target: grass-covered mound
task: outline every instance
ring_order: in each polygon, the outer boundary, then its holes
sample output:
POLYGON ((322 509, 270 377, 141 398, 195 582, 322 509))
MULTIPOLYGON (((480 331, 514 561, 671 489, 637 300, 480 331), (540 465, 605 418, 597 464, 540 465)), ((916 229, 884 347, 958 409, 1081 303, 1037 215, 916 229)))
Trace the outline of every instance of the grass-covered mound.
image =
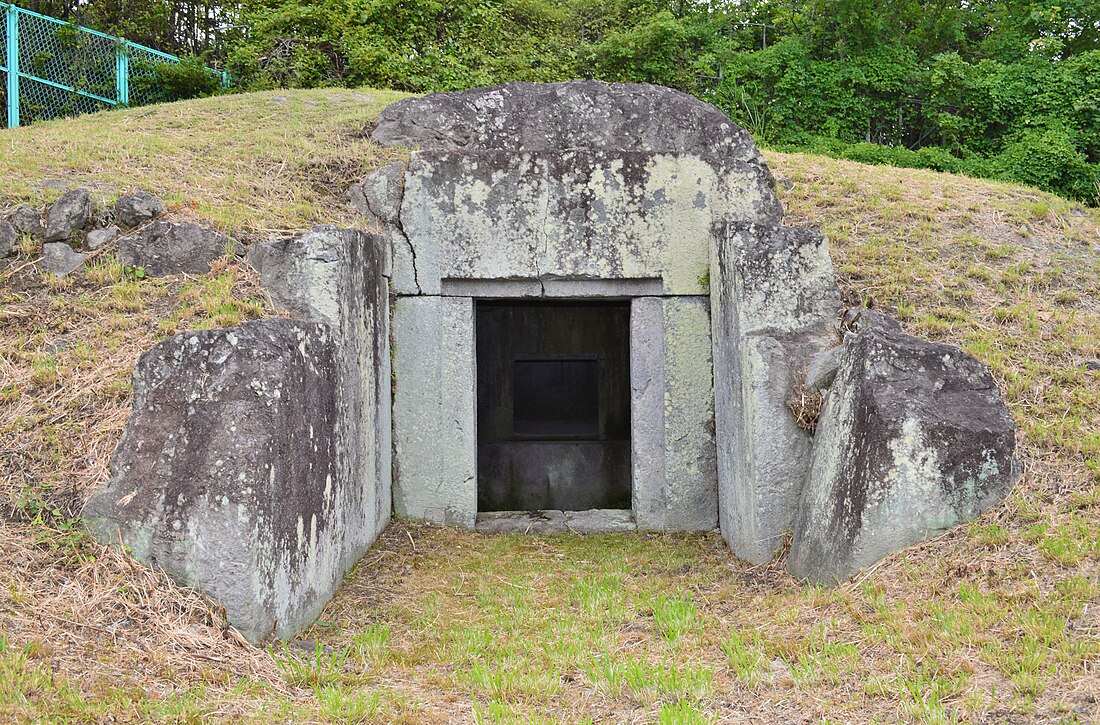
MULTIPOLYGON (((802 587, 775 565, 752 567, 733 558, 718 536, 635 535, 499 537, 394 523, 310 632, 318 652, 258 651, 243 644, 205 601, 87 539, 75 518, 84 499, 107 475, 106 463, 130 412, 130 374, 139 354, 167 334, 275 314, 246 266, 228 258, 203 278, 137 279, 101 252, 84 275, 56 280, 38 271, 39 250, 29 243, 0 265, 0 609, 0 718, 15 719, 386 721, 643 722, 878 720, 1096 721, 1100 712, 1100 375, 1083 364, 1100 356, 1100 213, 1029 189, 922 171, 876 167, 812 156, 768 153, 791 224, 819 226, 828 236, 846 295, 899 316, 910 333, 958 344, 991 366, 1018 422, 1026 475, 1006 503, 967 526, 895 555, 836 590, 802 587)), ((342 192, 363 173, 400 155, 372 144, 363 129, 394 94, 372 91, 319 90, 234 96, 92 116, 0 133, 0 215, 21 203, 45 204, 69 186, 84 185, 105 201, 140 186, 167 198, 173 216, 212 222, 242 241, 301 231, 316 223, 355 223, 342 192)))

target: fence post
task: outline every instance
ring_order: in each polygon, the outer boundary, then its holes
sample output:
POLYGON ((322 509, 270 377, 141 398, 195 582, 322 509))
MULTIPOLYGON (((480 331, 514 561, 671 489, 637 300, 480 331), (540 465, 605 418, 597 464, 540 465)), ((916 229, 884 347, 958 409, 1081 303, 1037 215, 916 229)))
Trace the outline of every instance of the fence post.
POLYGON ((116 98, 119 104, 123 106, 128 106, 130 101, 129 78, 129 59, 127 49, 128 44, 124 39, 119 38, 116 44, 116 98))
POLYGON ((19 113, 19 62, 18 9, 13 5, 8 5, 6 15, 6 43, 7 55, 6 59, 7 73, 7 112, 8 128, 18 127, 20 122, 19 113))

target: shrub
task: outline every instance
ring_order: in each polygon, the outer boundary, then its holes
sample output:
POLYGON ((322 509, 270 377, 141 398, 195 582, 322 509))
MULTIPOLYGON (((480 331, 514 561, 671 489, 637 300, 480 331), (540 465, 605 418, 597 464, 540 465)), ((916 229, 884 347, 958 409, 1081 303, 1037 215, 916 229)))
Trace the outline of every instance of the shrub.
POLYGON ((1077 150, 1073 133, 1066 129, 1053 125, 1045 128, 1032 128, 1019 132, 1000 154, 990 159, 990 169, 996 177, 1005 180, 1029 184, 1068 197, 1084 201, 1093 201, 1096 193, 1096 165, 1090 165, 1084 153, 1077 150))
POLYGON ((168 61, 149 64, 134 74, 131 91, 132 97, 140 97, 143 103, 154 103, 169 102, 216 95, 222 91, 222 79, 218 73, 209 69, 198 58, 186 57, 177 62, 168 61))

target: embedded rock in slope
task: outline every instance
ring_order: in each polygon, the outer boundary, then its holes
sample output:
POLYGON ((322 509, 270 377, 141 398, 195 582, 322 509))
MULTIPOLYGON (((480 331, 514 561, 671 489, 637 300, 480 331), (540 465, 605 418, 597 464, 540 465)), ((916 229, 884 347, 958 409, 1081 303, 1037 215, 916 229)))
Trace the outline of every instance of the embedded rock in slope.
POLYGON ((724 485, 719 488, 720 527, 724 536, 736 555, 755 563, 768 562, 792 524, 809 466, 812 436, 797 425, 787 402, 805 363, 836 343, 832 332, 841 302, 825 237, 812 230, 755 224, 729 224, 718 237, 711 272, 711 308, 715 355, 715 421, 718 445, 718 470, 724 485))
POLYGON ((75 251, 67 244, 59 242, 45 244, 43 248, 44 259, 43 263, 47 270, 56 276, 63 277, 82 268, 89 255, 75 251))
POLYGON ((159 276, 175 274, 205 274, 209 272, 211 261, 226 254, 230 247, 230 240, 218 231, 192 223, 178 223, 159 221, 151 224, 120 242, 119 255, 122 265, 126 267, 141 267, 149 276, 159 276))
POLYGON ((359 183, 353 185, 348 193, 352 205, 367 218, 375 218, 383 224, 398 224, 406 163, 391 163, 376 170, 369 174, 359 183))
POLYGON ((89 193, 83 189, 76 189, 63 195, 50 206, 47 215, 45 242, 55 242, 68 240, 76 233, 84 229, 92 218, 92 207, 89 193))
POLYGON ((90 497, 82 515, 100 541, 116 545, 120 538, 137 560, 162 569, 181 585, 197 587, 225 607, 229 622, 251 642, 292 634, 316 617, 346 570, 341 551, 343 516, 335 511, 340 490, 336 428, 338 364, 332 334, 324 323, 264 319, 235 328, 180 334, 166 340, 142 356, 134 372, 134 411, 111 463, 112 479, 90 497))
POLYGON ((22 205, 13 212, 10 218, 10 222, 17 232, 28 235, 36 241, 42 241, 45 236, 45 230, 43 226, 40 212, 36 209, 26 205, 22 205))
POLYGON ((6 221, 0 220, 0 259, 10 256, 14 250, 17 239, 17 233, 14 227, 6 221))
POLYGON ((165 212, 165 205, 161 199, 145 191, 141 191, 134 194, 126 195, 119 198, 115 207, 115 220, 124 227, 131 228, 136 227, 161 215, 165 212))
POLYGON ((788 566, 793 575, 818 583, 836 583, 891 553, 967 521, 1003 500, 1019 475, 1013 420, 986 366, 955 347, 918 340, 881 324, 868 324, 849 337, 820 418, 814 442, 810 473, 800 504, 788 566))
POLYGON ((119 237, 120 233, 120 229, 116 226, 112 224, 102 229, 96 229, 88 232, 86 239, 86 244, 89 249, 95 250, 113 241, 119 237))

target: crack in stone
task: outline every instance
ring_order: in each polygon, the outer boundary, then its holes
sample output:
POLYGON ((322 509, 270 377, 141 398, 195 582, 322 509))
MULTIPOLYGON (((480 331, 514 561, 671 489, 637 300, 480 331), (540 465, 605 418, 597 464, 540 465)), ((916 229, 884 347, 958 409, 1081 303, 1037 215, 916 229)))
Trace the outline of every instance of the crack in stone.
POLYGON ((394 229, 402 238, 410 251, 412 267, 413 267, 413 279, 417 295, 423 295, 423 291, 420 284, 417 261, 417 255, 414 246, 404 230, 401 218, 401 210, 399 207, 398 213, 393 225, 394 229))

